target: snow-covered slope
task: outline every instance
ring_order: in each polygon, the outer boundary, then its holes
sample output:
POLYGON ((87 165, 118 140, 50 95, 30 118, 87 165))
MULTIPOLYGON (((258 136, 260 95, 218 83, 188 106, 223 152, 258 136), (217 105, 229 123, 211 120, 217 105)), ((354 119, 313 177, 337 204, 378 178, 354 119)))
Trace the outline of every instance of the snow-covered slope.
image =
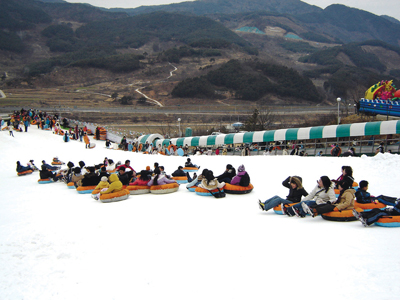
POLYGON ((301 175, 306 190, 311 191, 320 176, 339 177, 342 165, 352 165, 356 182, 364 179, 369 181, 371 195, 400 196, 399 175, 400 159, 398 155, 385 154, 374 157, 351 158, 272 156, 233 157, 229 156, 194 156, 191 160, 202 168, 210 168, 216 176, 223 172, 228 162, 236 168, 241 164, 245 165, 255 189, 248 195, 229 195, 222 199, 198 196, 182 187, 174 194, 130 196, 126 201, 104 204, 66 188, 65 183, 37 184, 38 173, 22 177, 17 176, 15 170, 17 159, 24 165, 32 158, 38 167, 43 159, 50 163, 54 155, 66 162, 83 160, 88 165, 99 163, 106 157, 123 161, 130 158, 132 167, 138 171, 157 161, 170 173, 185 162, 187 158, 140 154, 104 149, 104 142, 98 142, 96 148, 89 150, 81 142, 64 143, 60 136, 31 127, 28 133, 14 133, 15 138, 9 136, 8 132, 0 132, 0 181, 1 185, 0 210, 0 299, 175 299, 309 299, 400 299, 400 289, 396 281, 400 274, 400 228, 363 227, 360 222, 339 223, 326 221, 321 218, 292 218, 258 210, 258 202, 274 195, 287 196, 287 190, 280 183, 289 175, 301 175))

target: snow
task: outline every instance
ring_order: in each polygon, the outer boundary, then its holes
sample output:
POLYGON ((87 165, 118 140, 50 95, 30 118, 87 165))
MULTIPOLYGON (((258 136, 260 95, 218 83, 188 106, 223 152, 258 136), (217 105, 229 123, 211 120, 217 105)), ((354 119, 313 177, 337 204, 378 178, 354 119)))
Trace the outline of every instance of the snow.
POLYGON ((175 299, 288 299, 293 298, 322 299, 400 299, 400 289, 396 281, 400 274, 400 228, 363 227, 359 221, 345 223, 325 221, 321 218, 291 218, 259 210, 257 202, 275 195, 286 196, 288 191, 280 183, 289 175, 301 175, 306 190, 311 191, 321 175, 337 178, 340 174, 342 165, 352 165, 356 181, 369 180, 371 195, 399 196, 400 190, 397 174, 400 167, 399 155, 381 154, 375 157, 345 158, 319 157, 268 156, 233 157, 229 156, 193 156, 192 162, 212 170, 216 176, 224 171, 226 164, 231 163, 235 168, 244 163, 255 187, 252 193, 245 195, 229 195, 225 198, 202 197, 188 191, 183 184, 177 193, 165 195, 145 195, 131 196, 125 201, 105 204, 67 188, 63 182, 38 185, 38 172, 25 176, 17 177, 15 170, 17 159, 24 165, 32 158, 39 167, 43 159, 50 163, 54 155, 64 162, 84 160, 88 166, 99 163, 106 157, 123 161, 130 158, 132 167, 138 171, 157 161, 170 173, 185 162, 186 158, 138 154, 105 149, 104 142, 91 140, 98 145, 93 149, 86 149, 83 143, 72 141, 65 144, 60 136, 31 127, 28 133, 14 133, 15 139, 6 132, 0 132, 1 195, 0 225, 0 299, 175 299))

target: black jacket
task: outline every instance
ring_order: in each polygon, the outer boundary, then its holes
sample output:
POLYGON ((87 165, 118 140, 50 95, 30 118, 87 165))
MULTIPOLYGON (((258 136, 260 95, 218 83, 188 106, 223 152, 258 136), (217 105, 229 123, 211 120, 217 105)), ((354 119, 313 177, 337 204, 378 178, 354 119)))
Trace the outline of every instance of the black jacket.
POLYGON ((177 170, 172 173, 171 175, 175 177, 180 177, 185 176, 185 177, 187 176, 185 172, 182 170, 177 169, 177 170))
POLYGON ((100 181, 100 177, 97 174, 93 173, 87 173, 84 176, 83 180, 82 178, 82 186, 97 186, 100 181))
POLYGON ((289 176, 289 177, 285 179, 281 184, 289 189, 289 193, 286 199, 294 203, 297 203, 301 201, 302 196, 306 196, 308 195, 307 191, 303 188, 301 180, 301 178, 299 177, 294 176, 294 177, 289 176), (296 182, 298 188, 294 189, 293 189, 290 184, 290 183, 291 178, 292 179, 296 182))

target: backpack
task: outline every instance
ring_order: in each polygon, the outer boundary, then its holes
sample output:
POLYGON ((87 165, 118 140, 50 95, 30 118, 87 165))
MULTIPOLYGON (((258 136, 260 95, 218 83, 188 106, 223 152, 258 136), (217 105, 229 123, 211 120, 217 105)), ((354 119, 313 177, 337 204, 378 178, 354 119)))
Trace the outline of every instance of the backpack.
POLYGON ((245 187, 249 186, 250 182, 250 178, 247 172, 242 176, 241 177, 239 184, 241 186, 245 187))

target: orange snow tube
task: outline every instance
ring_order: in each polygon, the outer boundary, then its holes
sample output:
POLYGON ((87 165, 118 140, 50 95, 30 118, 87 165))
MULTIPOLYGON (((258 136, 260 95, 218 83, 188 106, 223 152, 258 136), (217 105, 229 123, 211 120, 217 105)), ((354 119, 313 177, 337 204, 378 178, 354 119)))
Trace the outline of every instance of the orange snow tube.
POLYGON ((243 194, 250 193, 253 189, 254 188, 252 184, 251 183, 246 187, 241 186, 237 185, 232 185, 228 183, 226 183, 224 187, 225 192, 228 194, 243 194))
POLYGON ((170 184, 158 185, 154 185, 150 187, 150 193, 155 194, 163 194, 172 193, 178 191, 179 187, 179 184, 177 183, 168 183, 170 184))

